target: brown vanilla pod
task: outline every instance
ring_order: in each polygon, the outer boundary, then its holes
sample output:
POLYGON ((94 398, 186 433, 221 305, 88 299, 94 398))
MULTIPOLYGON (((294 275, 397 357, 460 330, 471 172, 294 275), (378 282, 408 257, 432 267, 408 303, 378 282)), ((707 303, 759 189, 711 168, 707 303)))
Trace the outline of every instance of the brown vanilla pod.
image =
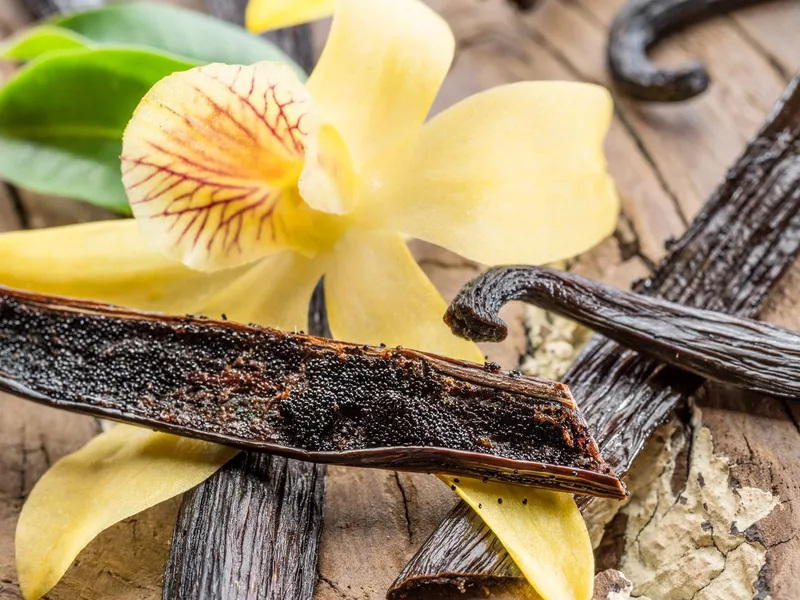
POLYGON ((566 272, 544 267, 514 266, 493 268, 466 284, 448 308, 445 321, 456 335, 476 341, 502 341, 507 335, 507 326, 498 315, 500 308, 509 301, 520 300, 576 321, 626 347, 708 379, 765 394, 792 398, 800 397, 800 333, 758 321, 691 307, 653 297, 627 292, 566 272))
MULTIPOLYGON (((670 252, 650 278, 636 284, 636 291, 693 307, 723 312, 745 318, 756 317, 770 292, 800 251, 800 76, 792 82, 744 153, 740 156, 683 236, 669 244, 670 252)), ((562 378, 574 393, 605 458, 618 474, 624 475, 654 429, 666 420, 671 411, 697 391, 703 379, 633 352, 597 334, 562 378)), ((494 581, 519 579, 524 577, 482 519, 464 518, 464 514, 476 514, 463 502, 458 503, 410 560, 389 590, 388 597, 393 600, 403 598, 412 589, 430 586, 462 588, 494 581)), ((578 506, 583 509, 591 499, 578 498, 578 506)))
POLYGON ((591 495, 625 497, 624 487, 605 465, 566 385, 502 371, 489 364, 484 366, 406 349, 371 347, 229 322, 147 313, 90 302, 0 288, 0 389, 52 406, 227 445, 314 462, 471 476, 591 495))
POLYGON ((616 15, 610 30, 607 48, 607 62, 615 86, 628 96, 644 101, 669 102, 685 101, 706 91, 711 78, 704 66, 696 61, 677 68, 659 68, 652 63, 647 54, 647 50, 669 34, 696 22, 743 7, 771 0, 628 0, 616 15))

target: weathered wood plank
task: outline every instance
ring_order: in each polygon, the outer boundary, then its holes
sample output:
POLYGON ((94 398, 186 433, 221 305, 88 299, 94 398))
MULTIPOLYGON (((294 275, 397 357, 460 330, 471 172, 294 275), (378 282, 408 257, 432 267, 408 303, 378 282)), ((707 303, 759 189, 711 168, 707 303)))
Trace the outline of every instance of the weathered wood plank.
POLYGON ((13 194, 16 190, 11 190, 4 184, 0 182, 0 232, 17 230, 21 228, 23 224, 19 212, 18 207, 13 198, 13 194))
POLYGON ((0 510, 0 599, 9 600, 19 598, 14 561, 14 535, 17 517, 23 502, 37 480, 52 463, 64 455, 76 450, 98 432, 94 419, 75 415, 64 415, 3 395, 4 408, 0 422, 0 510))

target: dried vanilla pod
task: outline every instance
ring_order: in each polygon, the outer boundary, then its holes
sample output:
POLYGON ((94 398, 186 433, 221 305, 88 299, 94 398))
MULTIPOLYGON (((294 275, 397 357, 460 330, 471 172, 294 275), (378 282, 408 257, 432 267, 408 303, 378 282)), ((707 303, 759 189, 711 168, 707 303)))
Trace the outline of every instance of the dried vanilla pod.
POLYGON ((627 95, 642 101, 673 102, 686 100, 705 92, 710 82, 710 76, 703 65, 696 61, 677 68, 659 68, 652 63, 647 55, 647 50, 669 34, 698 21, 739 8, 759 3, 759 0, 629 0, 618 12, 611 26, 607 50, 607 61, 615 85, 627 95))
POLYGON ((308 461, 487 478, 583 494, 624 497, 624 487, 603 461, 566 385, 499 371, 490 364, 484 366, 404 349, 376 348, 228 322, 147 313, 79 300, 0 289, 0 389, 49 405, 224 444, 308 461))
POLYGON ((500 341, 506 337, 506 325, 498 316, 499 309, 509 301, 520 300, 574 320, 631 349, 706 378, 762 393, 792 398, 800 397, 800 333, 754 320, 683 305, 658 298, 627 292, 563 271, 542 267, 517 266, 493 268, 466 284, 448 309, 445 319, 455 334, 477 341, 500 341))

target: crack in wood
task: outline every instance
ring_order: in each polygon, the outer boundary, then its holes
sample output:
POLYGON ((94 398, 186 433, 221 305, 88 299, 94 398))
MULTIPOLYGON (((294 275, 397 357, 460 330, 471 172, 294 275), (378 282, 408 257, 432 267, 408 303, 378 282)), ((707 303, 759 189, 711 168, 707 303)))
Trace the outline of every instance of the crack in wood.
POLYGON ((733 13, 725 16, 732 28, 751 49, 760 56, 764 61, 770 65, 778 76, 788 83, 791 79, 793 75, 781 62, 776 56, 772 53, 748 31, 738 20, 733 13))
POLYGON ((24 203, 18 188, 14 185, 4 181, 5 188, 9 198, 12 207, 20 224, 20 229, 31 229, 31 221, 24 203))
POLYGON ((401 481, 399 472, 395 471, 393 472, 395 481, 400 493, 404 509, 405 522, 405 526, 408 536, 410 542, 413 542, 413 535, 409 507, 409 501, 407 497, 405 489, 401 481))
POLYGON ((20 477, 20 482, 18 498, 24 500, 26 497, 26 484, 28 464, 28 455, 25 448, 24 443, 26 437, 27 425, 24 421, 22 424, 22 430, 20 438, 22 440, 22 444, 20 448, 21 454, 20 477))
POLYGON ((360 600, 355 596, 353 596, 346 593, 334 582, 328 578, 318 573, 318 580, 326 585, 330 588, 343 600, 360 600))
POLYGON ((651 274, 656 266, 656 261, 642 250, 640 238, 634 222, 623 210, 620 214, 620 224, 624 224, 633 239, 626 239, 624 234, 619 225, 615 230, 613 236, 619 247, 621 262, 624 263, 633 258, 639 258, 651 274))
POLYGON ((573 7, 575 10, 580 12, 585 16, 587 21, 593 23, 599 30, 606 31, 609 26, 605 23, 594 13, 586 6, 583 3, 576 0, 562 0, 562 4, 573 7))
POLYGON ((800 433, 800 422, 791 407, 790 404, 793 401, 789 399, 781 399, 781 404, 789 419, 793 424, 799 435, 800 433))

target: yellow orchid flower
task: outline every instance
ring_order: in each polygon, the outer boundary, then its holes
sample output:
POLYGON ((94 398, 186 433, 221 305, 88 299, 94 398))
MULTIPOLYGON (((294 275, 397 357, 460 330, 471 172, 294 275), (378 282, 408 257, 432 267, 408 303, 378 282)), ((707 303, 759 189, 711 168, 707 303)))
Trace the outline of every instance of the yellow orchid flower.
MULTIPOLYGON (((359 343, 401 345, 466 359, 483 359, 475 346, 452 336, 441 320, 446 304, 408 252, 406 238, 421 238, 486 264, 549 262, 584 252, 614 230, 619 204, 601 152, 612 109, 609 93, 595 85, 561 82, 523 82, 489 90, 465 100, 422 125, 453 58, 454 40, 446 23, 418 0, 339 0, 323 56, 305 86, 286 66, 274 63, 239 66, 213 64, 169 76, 154 86, 134 113, 123 140, 122 171, 135 219, 0 235, 0 285, 174 313, 198 313, 292 330, 307 328, 307 306, 315 285, 323 275, 331 330, 336 338, 359 343)), ((41 479, 22 510, 16 538, 19 578, 25 599, 39 598, 58 581, 79 551, 104 528, 198 484, 234 454, 214 445, 119 426, 53 466, 41 479)), ((585 599, 591 597, 591 550, 582 520, 569 497, 528 490, 529 504, 509 503, 482 513, 543 599, 585 599), (576 552, 548 556, 548 535, 575 540, 576 552)), ((248 14, 251 23, 281 25, 324 14, 331 2, 273 2, 252 2, 248 14), (267 3, 282 11, 278 17, 262 9, 267 3)), ((458 492, 474 506, 497 493, 518 496, 516 488, 461 481, 458 492)))

